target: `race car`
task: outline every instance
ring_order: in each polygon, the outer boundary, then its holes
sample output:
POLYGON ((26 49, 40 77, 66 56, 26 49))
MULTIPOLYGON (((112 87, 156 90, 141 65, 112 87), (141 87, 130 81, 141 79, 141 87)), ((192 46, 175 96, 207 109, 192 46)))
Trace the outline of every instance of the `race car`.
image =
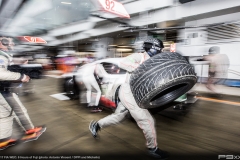
MULTIPOLYGON (((110 109, 115 110, 119 101, 119 97, 118 94, 120 86, 124 83, 126 74, 127 71, 118 67, 118 64, 121 59, 122 58, 108 58, 106 59, 98 60, 91 63, 97 63, 102 64, 103 67, 106 72, 102 78, 95 77, 100 87, 102 93, 99 104, 105 107, 110 109)), ((66 94, 68 96, 73 99, 79 99, 80 97, 80 102, 82 103, 86 103, 86 90, 84 85, 80 80, 79 82, 76 78, 80 73, 76 69, 75 71, 71 73, 67 73, 62 75, 63 81, 63 90, 66 94)), ((187 95, 183 95, 176 100, 174 101, 180 104, 184 103, 187 99, 187 95)), ((94 91, 91 96, 95 96, 94 91)), ((90 102, 93 103, 95 102, 90 102)))
MULTIPOLYGON (((115 109, 119 100, 118 97, 118 91, 120 87, 120 85, 124 82, 126 73, 126 70, 124 70, 118 67, 118 63, 120 60, 120 58, 107 58, 109 59, 104 59, 93 62, 96 63, 102 64, 103 67, 106 72, 102 78, 97 78, 99 77, 95 76, 98 83, 100 87, 102 94, 101 98, 99 103, 105 107, 112 109, 115 109)), ((76 81, 76 77, 78 73, 76 69, 74 72, 70 73, 63 74, 62 76, 64 79, 63 86, 63 90, 69 97, 74 99, 79 98, 83 104, 86 96, 84 84, 80 81, 76 81)), ((92 96, 94 96, 94 92, 93 91, 92 96)))

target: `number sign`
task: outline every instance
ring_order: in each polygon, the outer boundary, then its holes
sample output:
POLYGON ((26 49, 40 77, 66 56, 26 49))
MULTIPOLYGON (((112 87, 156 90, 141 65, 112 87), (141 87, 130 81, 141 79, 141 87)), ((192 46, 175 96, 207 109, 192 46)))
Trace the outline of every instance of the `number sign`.
POLYGON ((22 41, 33 43, 45 43, 43 44, 47 43, 43 38, 39 37, 24 36, 19 36, 21 37, 17 37, 22 41))
POLYGON ((111 13, 118 15, 125 18, 130 18, 129 14, 127 12, 122 4, 116 1, 112 0, 99 0, 100 3, 104 10, 111 13))

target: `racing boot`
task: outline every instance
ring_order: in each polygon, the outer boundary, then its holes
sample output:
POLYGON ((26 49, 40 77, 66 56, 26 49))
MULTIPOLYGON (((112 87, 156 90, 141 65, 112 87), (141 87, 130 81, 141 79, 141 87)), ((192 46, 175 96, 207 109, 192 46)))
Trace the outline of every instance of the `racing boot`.
POLYGON ((20 141, 18 139, 10 138, 11 139, 7 139, 5 140, 0 142, 0 150, 3 150, 11 146, 17 145, 16 144, 20 141))
POLYGON ((46 127, 44 126, 38 126, 40 127, 36 127, 32 129, 26 131, 23 135, 21 139, 21 143, 22 141, 23 143, 33 141, 38 139, 42 134, 42 133, 46 131, 46 127))
POLYGON ((97 138, 97 133, 101 128, 97 122, 98 121, 91 121, 89 127, 90 132, 91 132, 93 137, 96 138, 97 138))
POLYGON ((149 155, 153 157, 158 159, 165 160, 169 158, 169 156, 168 152, 161 150, 157 147, 155 148, 150 148, 148 149, 149 155))

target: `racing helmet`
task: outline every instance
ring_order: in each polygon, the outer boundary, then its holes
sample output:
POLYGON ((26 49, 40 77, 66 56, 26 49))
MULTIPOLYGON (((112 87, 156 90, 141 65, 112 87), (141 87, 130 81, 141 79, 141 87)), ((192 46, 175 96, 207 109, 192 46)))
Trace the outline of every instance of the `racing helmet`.
POLYGON ((143 44, 143 49, 147 52, 150 57, 151 57, 157 54, 162 52, 162 50, 164 47, 163 42, 161 40, 153 38, 148 38, 150 39, 145 40, 143 44))
POLYGON ((209 48, 209 55, 214 54, 219 54, 220 52, 220 47, 218 46, 213 46, 209 48))
POLYGON ((14 39, 14 38, 10 36, 2 34, 0 34, 0 50, 4 50, 6 52, 14 50, 13 49, 14 44, 15 46, 14 39))

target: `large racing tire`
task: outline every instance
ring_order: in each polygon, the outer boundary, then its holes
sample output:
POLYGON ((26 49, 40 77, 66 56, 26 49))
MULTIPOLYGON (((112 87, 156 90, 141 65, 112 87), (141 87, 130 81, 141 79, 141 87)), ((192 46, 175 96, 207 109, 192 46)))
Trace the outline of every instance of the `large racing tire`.
POLYGON ((197 81, 197 77, 192 66, 188 62, 184 57, 177 53, 167 52, 163 52, 165 53, 158 54, 152 57, 147 60, 136 69, 132 74, 130 78, 130 84, 133 95, 136 101, 140 108, 148 109, 153 108, 157 108, 165 105, 173 101, 190 90, 194 86, 197 81))
POLYGON ((75 80, 75 77, 69 77, 64 79, 63 90, 66 94, 68 96, 72 99, 77 99, 79 98, 79 94, 80 92, 75 80))

